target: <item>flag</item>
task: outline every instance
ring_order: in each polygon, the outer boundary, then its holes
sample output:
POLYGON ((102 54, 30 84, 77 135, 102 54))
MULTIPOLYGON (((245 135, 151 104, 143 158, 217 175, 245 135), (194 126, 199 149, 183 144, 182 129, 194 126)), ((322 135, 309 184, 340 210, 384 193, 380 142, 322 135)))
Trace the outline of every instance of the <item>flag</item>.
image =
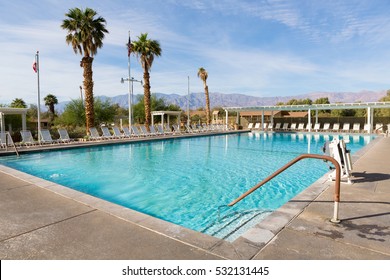
POLYGON ((129 37, 127 45, 128 51, 128 57, 130 57, 132 51, 132 47, 131 42, 130 35, 129 33, 129 37))
POLYGON ((37 73, 37 72, 38 68, 37 70, 37 65, 36 61, 34 61, 32 67, 35 73, 37 73))

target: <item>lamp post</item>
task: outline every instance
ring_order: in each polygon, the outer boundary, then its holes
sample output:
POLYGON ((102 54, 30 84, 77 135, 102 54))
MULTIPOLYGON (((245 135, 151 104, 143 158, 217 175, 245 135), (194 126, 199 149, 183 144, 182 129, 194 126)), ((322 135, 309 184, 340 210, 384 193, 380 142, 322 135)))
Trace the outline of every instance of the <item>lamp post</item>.
POLYGON ((142 86, 143 84, 142 80, 137 80, 132 77, 127 77, 129 78, 121 78, 121 83, 124 83, 126 80, 129 84, 128 91, 128 95, 129 113, 129 128, 131 132, 131 129, 133 121, 133 113, 132 109, 133 101, 133 82, 137 82, 141 83, 142 86), (131 82, 131 86, 130 88, 130 84, 131 82))

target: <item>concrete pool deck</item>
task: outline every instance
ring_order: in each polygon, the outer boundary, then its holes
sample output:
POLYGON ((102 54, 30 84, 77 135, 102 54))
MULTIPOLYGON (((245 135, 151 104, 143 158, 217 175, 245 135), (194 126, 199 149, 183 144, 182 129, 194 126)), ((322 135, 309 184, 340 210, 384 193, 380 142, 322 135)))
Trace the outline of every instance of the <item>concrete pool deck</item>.
POLYGON ((327 181, 325 176, 235 241, 229 242, 186 229, 102 200, 0 165, 0 259, 183 259, 356 259, 360 260, 373 259, 390 259, 390 138, 378 137, 354 156, 353 185, 341 184, 340 224, 333 224, 328 221, 333 214, 333 183, 327 181))

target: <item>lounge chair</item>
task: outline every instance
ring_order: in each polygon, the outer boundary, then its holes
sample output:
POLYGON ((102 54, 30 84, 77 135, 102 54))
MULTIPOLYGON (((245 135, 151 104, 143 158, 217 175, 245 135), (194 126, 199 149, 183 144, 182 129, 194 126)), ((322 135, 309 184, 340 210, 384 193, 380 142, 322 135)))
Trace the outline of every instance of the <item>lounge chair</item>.
POLYGON ((129 138, 132 137, 132 133, 130 131, 128 127, 123 127, 123 134, 124 136, 129 138))
POLYGON ((302 131, 300 130, 304 130, 304 123, 299 123, 297 130, 302 131))
POLYGON ((375 133, 383 133, 383 127, 384 127, 382 123, 376 123, 375 128, 375 133))
POLYGON ((297 126, 297 124, 296 123, 292 123, 290 129, 291 130, 296 130, 297 126))
MULTIPOLYGON (((171 128, 168 124, 164 124, 163 129, 166 134, 173 134, 173 133, 172 126, 171 128)), ((180 133, 180 128, 179 131, 180 133)))
POLYGON ((13 147, 15 146, 11 136, 10 136, 9 132, 0 132, 0 147, 2 148, 13 147))
POLYGON ((321 129, 325 132, 328 132, 330 129, 330 123, 324 123, 323 129, 321 129))
POLYGON ((26 146, 30 145, 34 145, 38 144, 38 142, 34 140, 32 135, 31 132, 32 131, 26 130, 22 131, 20 131, 20 132, 22 139, 22 144, 26 145, 26 146))
POLYGON ((255 130, 260 130, 261 128, 260 124, 261 126, 261 123, 256 123, 254 129, 255 130))
POLYGON ((275 130, 280 130, 281 128, 281 123, 276 123, 274 131, 275 130))
POLYGON ((146 129, 145 125, 140 125, 140 127, 139 127, 141 131, 140 134, 143 136, 151 136, 152 134, 146 129))
POLYGON ((121 133, 119 128, 115 126, 113 127, 112 128, 113 132, 113 136, 119 139, 122 138, 128 137, 125 134, 121 133))
POLYGON ((364 124, 363 132, 365 133, 369 133, 370 129, 370 124, 364 124))
POLYGON ((274 124, 273 123, 269 123, 267 129, 268 130, 272 131, 273 129, 274 124))
POLYGON ((350 130, 350 124, 348 123, 344 123, 343 126, 342 131, 345 132, 349 132, 350 130))
POLYGON ((182 134, 181 130, 179 125, 172 125, 173 129, 173 132, 171 133, 176 134, 182 134))
POLYGON ((186 132, 189 133, 195 133, 190 125, 185 124, 186 132))
POLYGON ((287 131, 289 128, 289 123, 284 123, 282 129, 283 130, 287 131))
POLYGON ((43 144, 54 144, 59 142, 57 140, 53 140, 49 130, 47 129, 41 129, 40 132, 40 143, 43 144))
POLYGON ((312 124, 311 123, 307 123, 305 129, 307 131, 311 131, 312 129, 312 124))
POLYGON ((320 123, 315 123, 313 130, 316 132, 318 132, 320 129, 320 123))
POLYGON ((354 123, 353 125, 352 132, 354 132, 359 133, 360 131, 360 123, 354 123))
POLYGON ((149 126, 150 130, 150 134, 156 136, 161 134, 157 131, 156 130, 154 126, 155 125, 151 125, 149 126))
POLYGON ((249 123, 248 125, 248 129, 252 129, 253 127, 253 123, 249 123))
POLYGON ((102 135, 103 138, 107 139, 111 139, 118 138, 110 133, 112 132, 110 132, 108 127, 104 126, 102 126, 101 129, 103 134, 102 135))
POLYGON ((132 133, 133 135, 138 137, 145 136, 147 136, 135 126, 133 126, 131 127, 132 133))
POLYGON ((58 131, 60 138, 59 137, 58 141, 64 143, 69 143, 73 141, 74 140, 70 138, 67 130, 62 128, 63 129, 58 129, 58 131))
POLYGON ((339 131, 340 127, 340 124, 338 123, 334 123, 332 129, 332 131, 336 132, 339 131))
POLYGON ((160 124, 157 125, 157 130, 160 135, 166 135, 167 133, 166 131, 165 133, 163 126, 160 124))
POLYGON ((90 135, 90 139, 93 140, 102 140, 103 138, 104 137, 100 136, 96 128, 94 127, 90 128, 89 129, 90 135))

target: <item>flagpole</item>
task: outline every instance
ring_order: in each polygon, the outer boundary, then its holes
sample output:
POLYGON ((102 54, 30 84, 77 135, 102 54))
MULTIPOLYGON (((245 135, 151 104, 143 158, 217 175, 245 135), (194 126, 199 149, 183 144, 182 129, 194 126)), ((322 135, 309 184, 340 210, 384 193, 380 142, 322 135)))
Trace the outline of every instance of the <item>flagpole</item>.
POLYGON ((129 128, 131 134, 132 120, 132 98, 131 79, 131 73, 130 60, 131 50, 130 31, 128 31, 129 40, 128 45, 129 43, 128 50, 128 95, 129 113, 129 128))
POLYGON ((38 102, 37 110, 38 124, 38 142, 40 143, 41 124, 40 115, 40 78, 39 71, 40 73, 39 58, 39 51, 37 51, 35 57, 36 68, 37 76, 37 84, 38 102))

